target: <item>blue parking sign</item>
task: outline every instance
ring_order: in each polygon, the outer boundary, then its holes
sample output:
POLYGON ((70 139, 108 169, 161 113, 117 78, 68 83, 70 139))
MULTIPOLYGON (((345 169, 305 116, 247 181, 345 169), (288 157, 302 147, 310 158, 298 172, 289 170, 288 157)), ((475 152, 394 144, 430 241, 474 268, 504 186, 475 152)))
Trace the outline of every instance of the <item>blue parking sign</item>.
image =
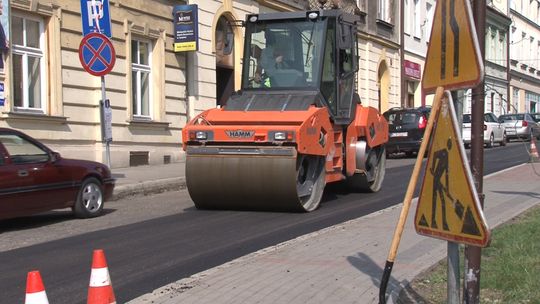
POLYGON ((100 33, 105 35, 110 38, 112 37, 111 30, 111 22, 109 10, 109 0, 81 0, 81 17, 82 21, 83 37, 90 33, 100 33))

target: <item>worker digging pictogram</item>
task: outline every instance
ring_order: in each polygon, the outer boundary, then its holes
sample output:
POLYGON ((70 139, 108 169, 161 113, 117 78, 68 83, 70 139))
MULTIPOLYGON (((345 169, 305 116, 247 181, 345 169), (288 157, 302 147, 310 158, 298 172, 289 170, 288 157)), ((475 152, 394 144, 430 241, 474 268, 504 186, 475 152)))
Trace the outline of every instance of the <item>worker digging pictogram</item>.
POLYGON ((472 179, 465 152, 461 143, 461 139, 457 132, 457 121, 450 96, 446 94, 448 98, 442 98, 440 111, 433 113, 436 122, 433 130, 426 170, 419 199, 415 222, 416 229, 418 233, 451 241, 480 246, 486 245, 489 240, 489 233, 472 179))

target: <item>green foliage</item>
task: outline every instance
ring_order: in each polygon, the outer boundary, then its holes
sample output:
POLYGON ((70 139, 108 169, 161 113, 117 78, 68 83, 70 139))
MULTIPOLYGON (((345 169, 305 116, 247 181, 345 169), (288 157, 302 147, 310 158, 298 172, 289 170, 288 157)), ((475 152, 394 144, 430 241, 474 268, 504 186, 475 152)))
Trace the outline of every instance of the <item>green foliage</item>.
MULTIPOLYGON (((492 239, 490 247, 482 249, 480 281, 480 303, 540 304, 540 206, 537 206, 508 223, 498 227, 492 231, 492 239)), ((446 289, 447 269, 446 258, 431 271, 416 279, 412 286, 418 296, 413 302, 432 303, 446 303, 446 289)), ((460 277, 463 281, 463 263, 464 259, 463 246, 459 246, 461 250, 460 259, 460 277)))
POLYGON ((540 303, 540 282, 539 278, 540 268, 540 208, 535 208, 519 218, 516 222, 502 226, 493 231, 491 246, 483 250, 481 269, 481 289, 491 289, 500 291, 503 295, 505 303, 540 303))

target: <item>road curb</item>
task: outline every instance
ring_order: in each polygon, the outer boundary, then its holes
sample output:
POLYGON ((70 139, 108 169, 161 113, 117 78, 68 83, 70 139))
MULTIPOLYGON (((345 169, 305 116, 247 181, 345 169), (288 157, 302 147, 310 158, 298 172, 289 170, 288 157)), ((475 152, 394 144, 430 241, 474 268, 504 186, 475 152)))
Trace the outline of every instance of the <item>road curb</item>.
POLYGON ((186 187, 185 177, 177 177, 175 178, 171 178, 149 181, 126 185, 117 185, 114 190, 112 198, 109 200, 114 201, 119 200, 127 197, 160 193, 168 191, 176 191, 185 189, 186 187))

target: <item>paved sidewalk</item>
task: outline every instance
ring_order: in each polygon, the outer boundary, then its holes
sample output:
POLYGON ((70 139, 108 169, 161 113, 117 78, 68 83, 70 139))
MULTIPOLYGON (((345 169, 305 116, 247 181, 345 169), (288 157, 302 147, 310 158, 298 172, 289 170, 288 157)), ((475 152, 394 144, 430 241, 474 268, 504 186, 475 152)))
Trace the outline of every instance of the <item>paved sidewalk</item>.
MULTIPOLYGON (((400 205, 332 227, 265 249, 168 285, 128 302, 132 304, 153 303, 169 304, 186 303, 208 304, 273 303, 301 304, 308 303, 378 303, 379 282, 401 208, 400 205)), ((498 226, 540 202, 540 178, 530 164, 525 164, 484 178, 485 212, 490 229, 498 226)), ((416 206, 410 212, 388 288, 389 303, 395 303, 399 291, 418 275, 446 256, 446 242, 432 238, 417 235, 412 220, 416 206)), ((112 170, 116 174, 124 174, 124 178, 118 176, 117 190, 123 191, 142 187, 129 184, 133 181, 141 181, 143 189, 156 176, 167 176, 166 180, 183 182, 183 164, 175 164, 144 171, 140 168, 112 170), (145 173, 138 175, 137 170, 145 173)), ((540 164, 536 164, 536 169, 540 172, 540 164)))
POLYGON ((164 165, 150 166, 141 166, 122 168, 112 168, 112 177, 116 179, 116 183, 112 200, 118 200, 129 196, 153 194, 173 190, 180 190, 185 188, 185 162, 179 162, 164 165))

